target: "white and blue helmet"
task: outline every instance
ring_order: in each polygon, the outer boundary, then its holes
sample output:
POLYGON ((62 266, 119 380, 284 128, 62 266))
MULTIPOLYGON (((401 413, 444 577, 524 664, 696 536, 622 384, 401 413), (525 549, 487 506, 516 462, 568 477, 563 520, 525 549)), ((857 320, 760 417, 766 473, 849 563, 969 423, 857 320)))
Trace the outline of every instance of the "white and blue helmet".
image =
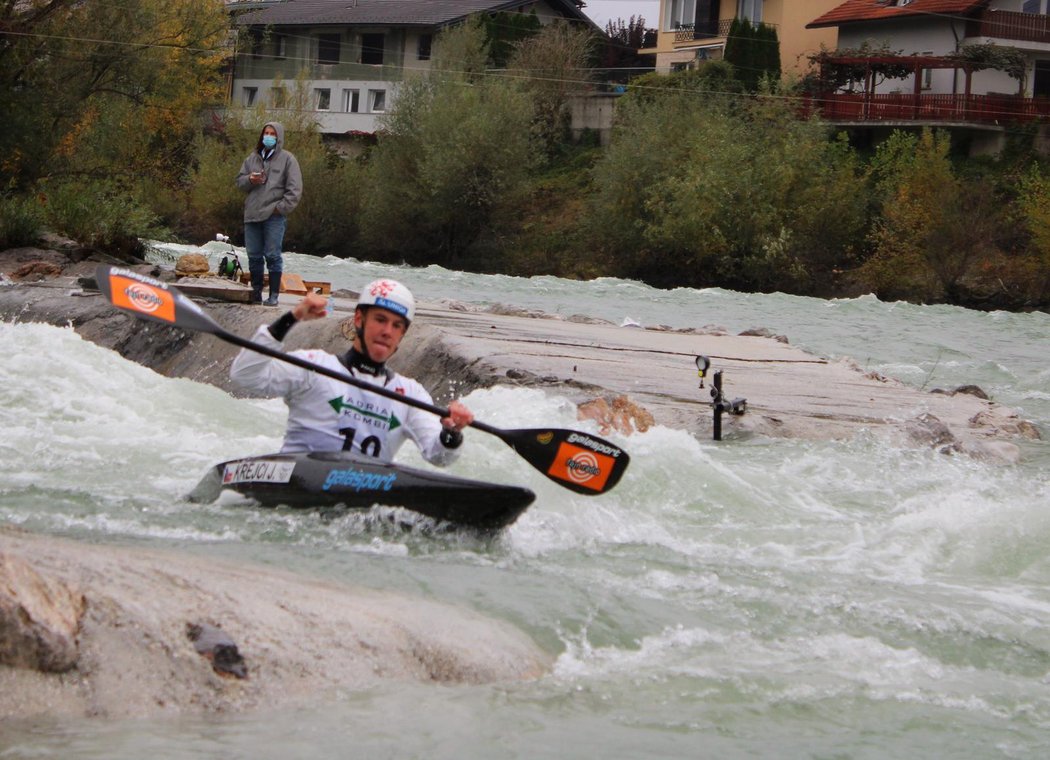
POLYGON ((374 306, 385 309, 401 316, 409 323, 414 319, 415 305, 414 297, 407 287, 397 281, 389 279, 379 279, 368 284, 361 292, 357 304, 357 308, 366 308, 374 306))

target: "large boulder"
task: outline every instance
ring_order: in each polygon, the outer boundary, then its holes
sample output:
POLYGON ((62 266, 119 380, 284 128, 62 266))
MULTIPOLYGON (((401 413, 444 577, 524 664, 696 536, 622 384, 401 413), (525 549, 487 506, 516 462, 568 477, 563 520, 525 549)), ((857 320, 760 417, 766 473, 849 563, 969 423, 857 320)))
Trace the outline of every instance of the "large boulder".
POLYGON ((85 596, 61 580, 40 574, 20 558, 0 552, 0 664, 49 672, 64 672, 77 665, 78 653, 77 636, 86 607, 85 596))
POLYGON ((0 271, 15 281, 35 282, 45 277, 36 275, 55 276, 61 273, 72 261, 71 257, 68 253, 34 247, 20 247, 0 251, 0 271))
POLYGON ((56 277, 62 274, 62 269, 60 265, 45 261, 32 261, 21 265, 11 272, 10 276, 12 280, 17 281, 35 282, 56 277))
POLYGON ((200 254, 188 253, 180 256, 176 262, 175 273, 181 277, 196 277, 209 276, 213 274, 210 270, 210 265, 207 258, 200 254))
POLYGON ((104 545, 29 534, 0 525, 0 556, 5 557, 0 583, 4 602, 3 649, 19 653, 18 667, 0 666, 0 720, 69 716, 115 718, 258 709, 271 710, 319 704, 349 693, 371 689, 383 681, 458 684, 487 684, 534 679, 549 671, 552 658, 519 629, 466 608, 437 600, 349 586, 335 581, 300 577, 273 567, 154 549, 104 545), (41 660, 40 631, 46 618, 51 629, 64 630, 71 646, 65 664, 75 663, 75 670, 61 674, 34 669, 41 660), (78 658, 72 648, 73 620, 81 609, 84 614, 77 633, 78 658), (86 610, 78 594, 62 584, 81 584, 88 595, 86 610), (31 630, 10 646, 10 631, 31 630), (40 610, 62 620, 62 628, 40 610), (23 625, 12 630, 10 620, 23 625))

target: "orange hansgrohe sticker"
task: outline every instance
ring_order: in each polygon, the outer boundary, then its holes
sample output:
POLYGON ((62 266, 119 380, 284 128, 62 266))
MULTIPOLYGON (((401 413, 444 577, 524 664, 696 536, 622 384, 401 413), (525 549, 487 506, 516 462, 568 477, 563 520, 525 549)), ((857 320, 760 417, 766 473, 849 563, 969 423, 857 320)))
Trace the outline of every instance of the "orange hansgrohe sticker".
POLYGON ((169 292, 132 279, 117 275, 111 275, 110 282, 110 290, 113 304, 118 307, 148 315, 157 319, 173 323, 175 322, 175 302, 173 296, 169 292))
POLYGON ((547 472, 550 476, 597 491, 601 491, 614 467, 616 461, 611 457, 574 445, 562 442, 554 461, 547 472))

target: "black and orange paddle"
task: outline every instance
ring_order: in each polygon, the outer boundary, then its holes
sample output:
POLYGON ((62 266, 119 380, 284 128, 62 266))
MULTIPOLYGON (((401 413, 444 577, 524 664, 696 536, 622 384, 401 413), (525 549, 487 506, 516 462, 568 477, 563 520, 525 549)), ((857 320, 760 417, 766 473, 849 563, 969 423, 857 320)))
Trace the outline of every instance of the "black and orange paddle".
MULTIPOLYGON (((101 293, 114 305, 140 318, 192 331, 210 334, 230 343, 335 379, 398 402, 416 407, 442 417, 448 416, 448 410, 401 394, 238 336, 224 329, 199 306, 171 285, 124 268, 100 265, 95 272, 101 293)), ((597 436, 567 429, 543 428, 504 430, 476 420, 470 426, 500 438, 531 465, 555 483, 581 494, 595 495, 607 492, 619 482, 630 460, 629 455, 618 446, 597 436)))

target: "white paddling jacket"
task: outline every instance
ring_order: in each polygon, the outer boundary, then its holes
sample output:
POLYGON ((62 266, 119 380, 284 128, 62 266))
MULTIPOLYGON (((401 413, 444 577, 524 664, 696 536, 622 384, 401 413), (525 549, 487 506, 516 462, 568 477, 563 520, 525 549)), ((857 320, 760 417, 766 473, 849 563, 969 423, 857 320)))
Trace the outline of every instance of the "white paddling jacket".
MULTIPOLYGON (((283 397, 289 411, 286 433, 281 451, 290 453, 349 450, 389 462, 408 437, 415 442, 426 460, 436 465, 447 465, 456 459, 459 449, 446 447, 441 441, 442 425, 436 415, 243 348, 233 361, 230 371, 231 380, 243 389, 267 397, 283 397)), ((416 381, 393 372, 377 377, 361 374, 344 366, 335 355, 321 350, 298 350, 291 354, 338 372, 346 373, 400 394, 432 404, 431 395, 416 381)), ((279 349, 281 344, 264 324, 254 335, 255 342, 279 349)))

